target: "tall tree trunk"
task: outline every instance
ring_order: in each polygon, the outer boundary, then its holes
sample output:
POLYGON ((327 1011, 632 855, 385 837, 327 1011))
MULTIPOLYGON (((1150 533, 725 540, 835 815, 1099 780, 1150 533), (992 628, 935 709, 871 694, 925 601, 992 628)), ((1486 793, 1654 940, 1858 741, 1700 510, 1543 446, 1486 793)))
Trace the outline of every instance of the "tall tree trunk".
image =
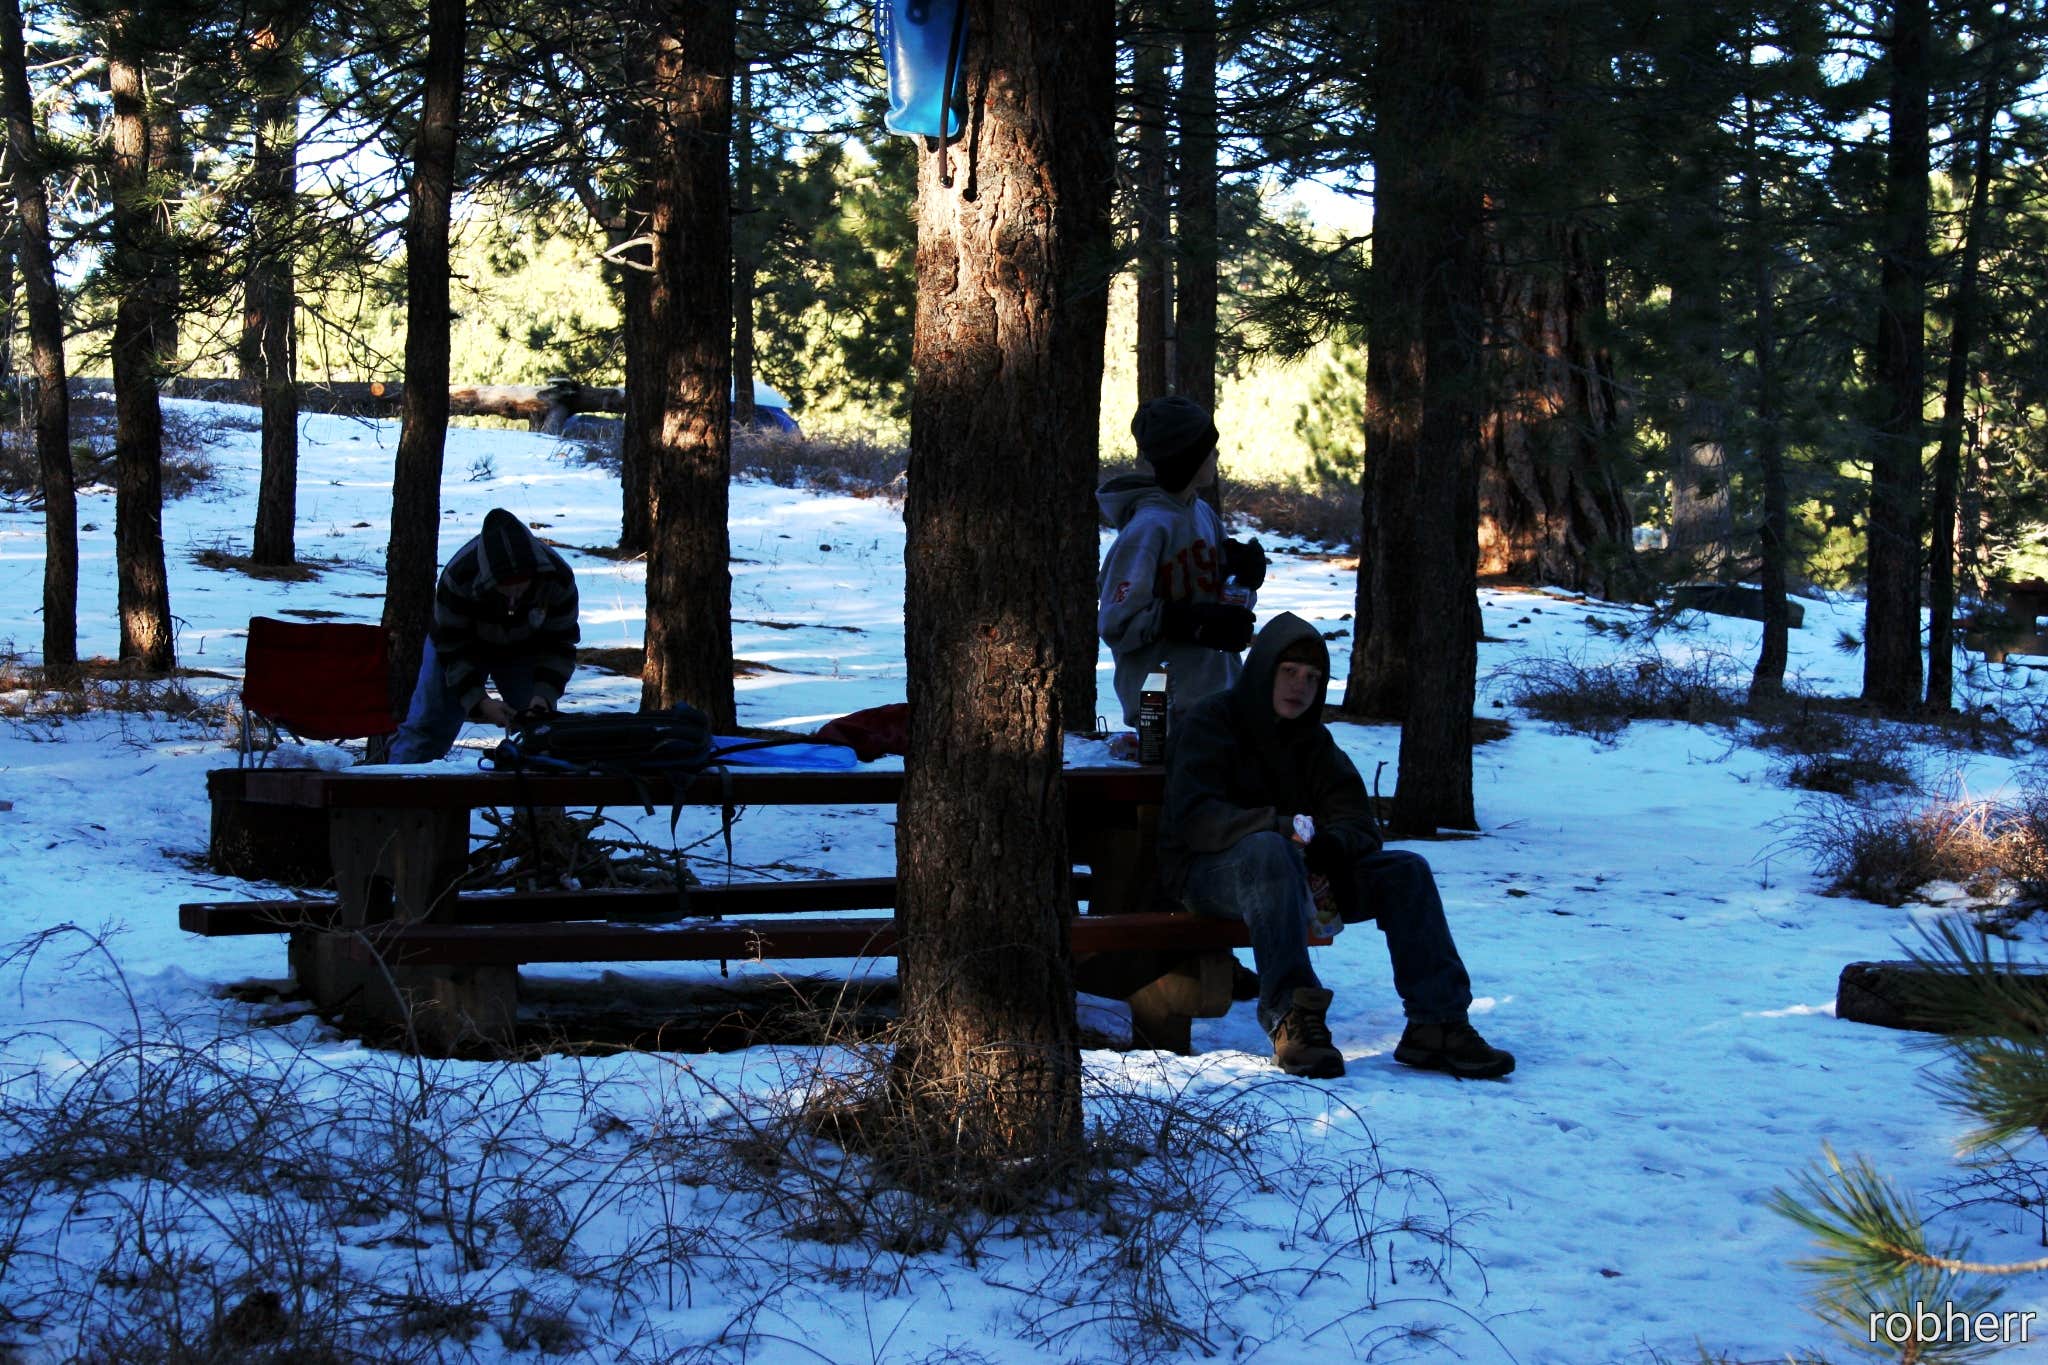
MULTIPOLYGON (((183 188, 192 181, 192 167, 184 129, 184 113, 176 82, 169 72, 157 73, 145 68, 148 162, 153 178, 183 188)), ((155 329, 158 374, 164 378, 177 373, 184 298, 181 270, 175 251, 164 250, 159 261, 160 278, 156 288, 158 317, 155 329)), ((179 196, 173 193, 152 211, 158 219, 158 230, 167 248, 176 240, 172 209, 179 196)))
POLYGON ((1583 178, 1561 136, 1567 119, 1562 92, 1573 83, 1572 30, 1562 14, 1525 34, 1526 54, 1500 74, 1501 119, 1512 132, 1503 158, 1514 166, 1515 187, 1497 198, 1488 249, 1487 300, 1490 346, 1499 369, 1486 422, 1480 471, 1479 541, 1482 572, 1607 596, 1632 591, 1630 512, 1605 447, 1616 420, 1611 365, 1597 338, 1606 309, 1605 273, 1573 198, 1560 202, 1557 189, 1583 178))
POLYGON ((164 314, 161 292, 168 249, 157 213, 149 202, 149 140, 142 54, 138 49, 136 14, 124 11, 113 17, 107 76, 112 102, 109 179, 113 198, 110 269, 119 286, 111 347, 116 413, 116 543, 121 657, 153 672, 168 671, 176 661, 161 524, 162 420, 157 388, 162 352, 158 330, 164 314))
POLYGON ((1977 322, 1980 260, 1989 207, 1990 185, 1996 173, 1994 131, 2000 100, 1995 50, 1981 83, 1974 133, 1972 180, 1956 281, 1951 302, 1951 333, 1930 520, 1931 533, 1929 583, 1930 629, 1926 705, 1940 713, 1952 709, 1957 517, 1964 420, 1977 322))
POLYGON ((1484 173, 1488 163, 1485 81, 1489 8, 1486 0, 1436 0, 1428 6, 1401 6, 1388 11, 1380 61, 1391 69, 1395 100, 1380 116, 1408 137, 1419 173, 1406 219, 1377 218, 1375 238, 1390 231, 1414 245, 1408 264, 1418 267, 1410 333, 1399 342, 1419 377, 1419 413, 1409 457, 1416 566, 1409 663, 1430 685, 1413 689, 1403 721, 1392 823, 1399 830, 1421 834, 1441 827, 1476 828, 1471 761, 1471 721, 1476 682, 1477 482, 1481 424, 1486 398, 1483 364, 1484 173))
POLYGON ((1138 31, 1134 38, 1134 116, 1136 124, 1136 402, 1140 404, 1171 392, 1170 343, 1174 309, 1172 288, 1170 162, 1168 135, 1170 89, 1167 74, 1171 54, 1164 27, 1166 18, 1159 5, 1148 5, 1137 12, 1138 31))
POLYGON ((1216 401, 1218 276, 1218 232, 1217 21, 1213 0, 1182 0, 1182 69, 1175 110, 1180 133, 1178 165, 1178 280, 1175 292, 1176 324, 1176 391, 1213 412, 1216 401))
POLYGON ((654 44, 654 97, 660 113, 652 208, 654 314, 658 321, 663 403, 659 441, 650 451, 652 500, 642 707, 653 710, 685 701, 702 709, 722 732, 736 724, 730 602, 729 537, 732 233, 729 157, 732 134, 733 9, 714 0, 667 0, 659 6, 654 44))
POLYGON ((0 0, 0 101, 4 101, 7 155, 17 216, 17 246, 26 297, 30 351, 35 375, 32 420, 43 498, 45 554, 43 585, 43 666, 45 683, 59 686, 76 678, 78 554, 75 482, 69 449, 69 418, 61 299, 56 281, 45 181, 47 162, 35 133, 19 0, 0 0))
MULTIPOLYGON (((652 245, 623 260, 620 281, 625 394, 621 425, 620 465, 622 513, 619 549, 623 555, 645 555, 651 543, 651 453, 659 443, 664 402, 663 327, 655 312, 659 300, 652 269, 652 245)), ((621 240, 652 232, 652 140, 642 137, 635 155, 642 169, 628 200, 627 227, 621 240)))
POLYGON ((754 392, 755 364, 754 310, 760 247, 754 200, 754 118, 751 59, 744 52, 739 56, 737 78, 738 100, 733 117, 735 141, 734 178, 732 385, 732 422, 739 430, 750 430, 755 420, 754 392))
MULTIPOLYGON (((1176 107, 1180 135, 1177 174, 1178 206, 1174 344, 1175 390, 1214 414, 1217 400, 1219 263, 1217 66, 1218 42, 1215 0, 1182 0, 1182 65, 1176 107)), ((1220 475, 1200 489, 1200 496, 1221 510, 1220 475)))
POLYGON ((1081 399, 1059 391, 1078 378, 1054 351, 1078 261, 1063 234, 1087 219, 1062 202, 1072 168, 1100 153, 1069 140, 1101 141, 1106 131, 1092 115, 1110 100, 1098 46, 1110 23, 1108 0, 1052 0, 1031 7, 971 0, 966 70, 977 74, 964 160, 974 171, 943 186, 933 157, 921 165, 911 464, 906 515, 906 646, 912 737, 899 816, 898 875, 905 1015, 918 1029, 897 1055, 898 1095, 912 1116, 969 1159, 1048 1158, 1081 1136, 1080 1071, 1066 930, 1069 911, 1059 680, 1069 633, 1062 612, 1064 529, 1072 518, 1058 445, 1081 399))
MULTIPOLYGON (((1782 694, 1789 649, 1789 613, 1785 597, 1789 588, 1790 540, 1789 484, 1778 410, 1776 364, 1778 344, 1772 254, 1776 248, 1763 219, 1762 173, 1757 144, 1757 113, 1749 96, 1745 95, 1743 192, 1751 308, 1754 330, 1752 427, 1762 483, 1763 513, 1760 531, 1760 590, 1763 598, 1761 644, 1748 693, 1752 702, 1782 694)), ((1745 63, 1753 74, 1754 64, 1745 56, 1745 63)))
POLYGON ((383 625, 391 640, 393 711, 403 714, 419 670, 426 633, 431 622, 439 555, 440 491, 449 408, 450 338, 450 238, 466 38, 465 0, 427 0, 428 35, 420 120, 415 142, 406 231, 408 313, 400 435, 395 461, 383 625))
POLYGON ((279 11, 250 40, 263 90, 256 105, 251 198, 252 221, 251 258, 246 284, 243 352, 256 360, 254 375, 262 407, 261 470, 251 558, 257 564, 288 565, 294 561, 299 408, 295 364, 295 273, 298 74, 291 17, 279 11))
POLYGON ((1408 5, 1380 7, 1375 20, 1374 99, 1380 111, 1373 148, 1375 244, 1366 283, 1366 408, 1361 486, 1361 524, 1352 652, 1343 709, 1361 718, 1400 720, 1407 714, 1410 697, 1410 643, 1415 618, 1417 559, 1415 507, 1425 365, 1419 345, 1421 292, 1433 267, 1433 243, 1426 238, 1432 170, 1419 139, 1429 132, 1427 101, 1390 57, 1413 60, 1412 45, 1423 40, 1408 5))
POLYGON ((1725 315, 1720 245, 1724 231, 1718 169, 1703 151, 1682 162, 1674 212, 1682 217, 1687 240, 1703 244, 1692 258, 1674 262, 1670 307, 1677 364, 1678 416, 1670 435, 1670 557, 1678 574, 1721 578, 1733 572, 1734 528, 1727 447, 1728 419, 1723 343, 1725 315))
POLYGON ((1512 264, 1495 254, 1489 314, 1502 375, 1484 425, 1479 520, 1481 571, 1522 582, 1551 584, 1607 598, 1633 592, 1631 518, 1623 489, 1610 467, 1605 442, 1616 421, 1611 366, 1592 338, 1604 309, 1604 271, 1592 258, 1581 227, 1558 223, 1548 229, 1550 259, 1512 264))
POLYGON ((1873 358, 1876 395, 1882 406, 1873 436, 1871 493, 1867 538, 1868 568, 1863 699, 1894 710, 1911 708, 1921 700, 1920 547, 1924 381, 1924 292, 1928 273, 1929 73, 1930 20, 1928 0, 1895 0, 1890 48, 1890 85, 1886 199, 1882 223, 1881 300, 1873 358))
POLYGON ((1065 638, 1059 678, 1060 706, 1067 730, 1092 730, 1096 718, 1099 516, 1093 494, 1100 468, 1101 405, 1110 287, 1117 265, 1112 213, 1116 161, 1114 143, 1115 30, 1112 4, 1087 1, 1076 4, 1059 27, 1061 128, 1054 146, 1054 240, 1058 243, 1049 353, 1054 369, 1045 398, 1060 432, 1055 439, 1064 486, 1057 496, 1063 515, 1060 551, 1065 638))
POLYGON ((0 229, 0 383, 15 374, 15 348, 16 322, 19 306, 15 269, 20 231, 18 220, 0 229))

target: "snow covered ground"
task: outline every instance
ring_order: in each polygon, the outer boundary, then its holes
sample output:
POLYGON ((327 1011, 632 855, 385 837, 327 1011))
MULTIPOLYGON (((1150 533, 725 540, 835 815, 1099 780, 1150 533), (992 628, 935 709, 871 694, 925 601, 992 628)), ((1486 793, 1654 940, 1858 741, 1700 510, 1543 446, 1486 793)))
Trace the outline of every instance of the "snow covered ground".
MULTIPOLYGON (((1095 1085, 1253 1103, 1287 1116, 1308 1171, 1375 1163, 1430 1175, 1441 1202, 1388 1195, 1376 1214, 1453 1219, 1460 1253, 1445 1257, 1421 1232, 1376 1239, 1374 1260, 1336 1253, 1343 1191, 1329 1186, 1246 1194, 1204 1238, 1218 1268, 1199 1330, 1229 1359, 1331 1361, 1412 1356, 1568 1364, 1694 1358, 1697 1346, 1751 1360, 1829 1343, 1792 1261, 1810 1247, 1765 1201, 1831 1144, 1924 1193, 1952 1176, 1961 1120, 1931 1100, 1913 1038, 1833 1018, 1835 976, 1849 960, 1891 957, 1927 910, 1820 896, 1808 853, 1785 837, 1802 799, 1773 776, 1773 759, 1717 728, 1639 723, 1605 744, 1493 707, 1497 678, 1480 702, 1513 730, 1475 753, 1482 837, 1425 844, 1479 997, 1474 1022, 1521 1061, 1509 1082, 1461 1084, 1392 1063, 1402 1021, 1379 935, 1359 925, 1317 955, 1349 1073, 1337 1083, 1277 1087, 1249 1004, 1195 1026, 1197 1057, 1090 1052, 1095 1085)), ((99 714, 0 725, 0 945, 67 923, 105 933, 105 951, 67 957, 84 940, 63 936, 0 970, 0 1065, 11 1096, 59 1084, 132 1035, 195 1040, 313 1105, 403 1067, 273 1003, 240 1004, 225 988, 285 974, 281 939, 196 940, 177 931, 178 902, 277 893, 206 872, 205 771, 233 761, 221 731, 160 716, 99 714)), ((851 1254, 782 1236, 775 1216, 735 1198, 721 1215, 736 1245, 787 1274, 736 1275, 736 1260, 676 1251, 666 1272, 607 1298, 554 1267, 458 1254, 450 1225, 401 1238, 376 1210, 333 1251, 358 1281, 424 1294, 429 1285, 556 1293, 565 1349, 592 1357, 863 1361, 1121 1359, 1130 1353, 1110 1307, 1048 1308, 1102 1268, 1000 1237, 978 1256, 851 1254)), ((736 655, 774 667, 738 683, 743 723, 801 728, 903 695, 900 517, 890 502, 738 483, 731 500, 736 655)), ((236 675, 251 614, 322 613, 375 621, 397 425, 311 416, 303 431, 298 545, 325 569, 315 582, 270 583, 196 564, 201 549, 246 549, 256 485, 258 435, 230 430, 214 450, 221 487, 166 507, 165 530, 181 664, 236 675)), ((141 1223, 131 1174, 30 1199, 1 1237, 0 1337, 33 1358, 62 1358, 84 1308, 54 1291, 62 1276, 119 1257, 141 1223)), ((504 504, 566 548, 614 543, 617 481, 535 434, 454 430, 448 440, 443 557, 504 504)), ((801 1048, 710 1056, 556 1060, 531 1068, 442 1063, 433 1074, 479 1091, 557 1081, 634 1133, 774 1089, 801 1048)), ((737 829, 739 862, 856 876, 893 871, 890 812, 755 811, 737 829)), ((1630 622, 1637 611, 1548 594, 1487 592, 1481 674, 1544 655, 1600 660, 1628 648, 1590 622, 1630 622)), ((1347 562, 1292 545, 1276 556, 1259 612, 1297 611, 1329 631, 1337 674, 1344 670, 1353 579, 1347 562)), ((0 514, 0 638, 32 662, 40 637, 42 521, 17 507, 0 514)), ((117 643, 111 490, 82 496, 81 652, 112 655, 117 643)), ((582 585, 586 645, 637 645, 642 630, 642 567, 567 550, 582 585)), ((1860 632, 1860 606, 1813 602, 1792 641, 1794 674, 1810 690, 1853 694, 1861 660, 1836 648, 1840 628, 1860 632)), ((550 1342, 513 1314, 455 1333, 393 1338, 389 1357, 528 1358, 550 1342)), ((2013 1211, 1988 1206, 1945 1218, 1985 1261, 2039 1256, 2039 1227, 2013 1211)), ((1748 668, 1757 627, 1699 618, 1657 638, 1666 654, 1721 650, 1748 668)), ((2030 760, 1938 753, 1926 761, 1981 796, 2023 781, 2030 760)), ((639 1187, 581 1228, 586 1251, 631 1240, 655 1191, 639 1187)), ((631 707, 638 681, 583 673, 569 694, 577 708, 631 707)), ((1364 773, 1397 753, 1394 727, 1336 727, 1364 773)), ((2003 1309, 2048 1311, 2039 1277, 2010 1285, 2003 1309)), ((249 411, 190 404, 187 413, 249 420, 249 411)))

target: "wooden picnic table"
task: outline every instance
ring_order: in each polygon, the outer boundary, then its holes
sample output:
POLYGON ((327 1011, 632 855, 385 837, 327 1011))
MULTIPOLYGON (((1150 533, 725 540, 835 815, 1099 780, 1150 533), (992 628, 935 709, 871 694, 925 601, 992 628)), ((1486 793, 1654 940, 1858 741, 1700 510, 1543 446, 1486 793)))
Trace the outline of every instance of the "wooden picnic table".
MULTIPOLYGON (((337 771, 256 769, 243 772, 238 799, 250 804, 325 811, 335 876, 333 898, 182 905, 182 927, 206 936, 289 932, 293 975, 318 1006, 387 1027, 402 1025, 425 1051, 446 1051, 477 1041, 509 1043, 517 1005, 517 969, 522 963, 880 957, 896 952, 895 922, 868 912, 895 908, 895 878, 832 878, 673 889, 464 893, 457 888, 467 870, 472 810, 491 807, 694 806, 885 806, 900 800, 901 770, 806 771, 735 767, 676 782, 619 776, 377 768, 337 771)), ((1161 911, 1152 906, 1153 844, 1165 777, 1161 768, 1117 765, 1066 769, 1069 834, 1075 864, 1073 894, 1090 912, 1071 921, 1069 938, 1082 988, 1130 1000, 1136 1032, 1153 1045, 1188 1050, 1190 1018, 1221 1014, 1229 1005, 1230 948, 1249 942, 1242 924, 1161 911)))

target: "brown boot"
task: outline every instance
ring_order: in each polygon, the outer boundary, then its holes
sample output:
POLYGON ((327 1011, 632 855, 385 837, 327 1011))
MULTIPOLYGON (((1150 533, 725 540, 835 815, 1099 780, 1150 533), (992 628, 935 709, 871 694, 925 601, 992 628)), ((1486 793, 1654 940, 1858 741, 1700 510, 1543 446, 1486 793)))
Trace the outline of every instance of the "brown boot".
POLYGON ((1325 1018, 1333 997, 1329 989, 1297 988, 1293 993, 1293 1004, 1273 1032, 1275 1062, 1286 1074, 1317 1079, 1332 1079, 1345 1075, 1343 1056, 1334 1046, 1325 1018))

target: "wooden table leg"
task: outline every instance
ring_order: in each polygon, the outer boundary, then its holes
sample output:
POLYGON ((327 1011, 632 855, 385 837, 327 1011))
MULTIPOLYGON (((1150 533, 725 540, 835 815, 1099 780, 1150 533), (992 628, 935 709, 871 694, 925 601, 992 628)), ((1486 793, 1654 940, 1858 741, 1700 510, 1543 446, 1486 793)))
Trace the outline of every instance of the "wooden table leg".
POLYGON ((332 813, 331 839, 340 909, 339 928, 333 932, 299 931, 292 936, 291 954, 294 976, 316 1005, 435 1057, 474 1051, 502 1051, 512 1046, 517 1012, 517 968, 504 965, 395 966, 354 961, 346 951, 352 937, 389 919, 404 923, 430 920, 453 892, 468 864, 469 811, 338 809, 332 813))

